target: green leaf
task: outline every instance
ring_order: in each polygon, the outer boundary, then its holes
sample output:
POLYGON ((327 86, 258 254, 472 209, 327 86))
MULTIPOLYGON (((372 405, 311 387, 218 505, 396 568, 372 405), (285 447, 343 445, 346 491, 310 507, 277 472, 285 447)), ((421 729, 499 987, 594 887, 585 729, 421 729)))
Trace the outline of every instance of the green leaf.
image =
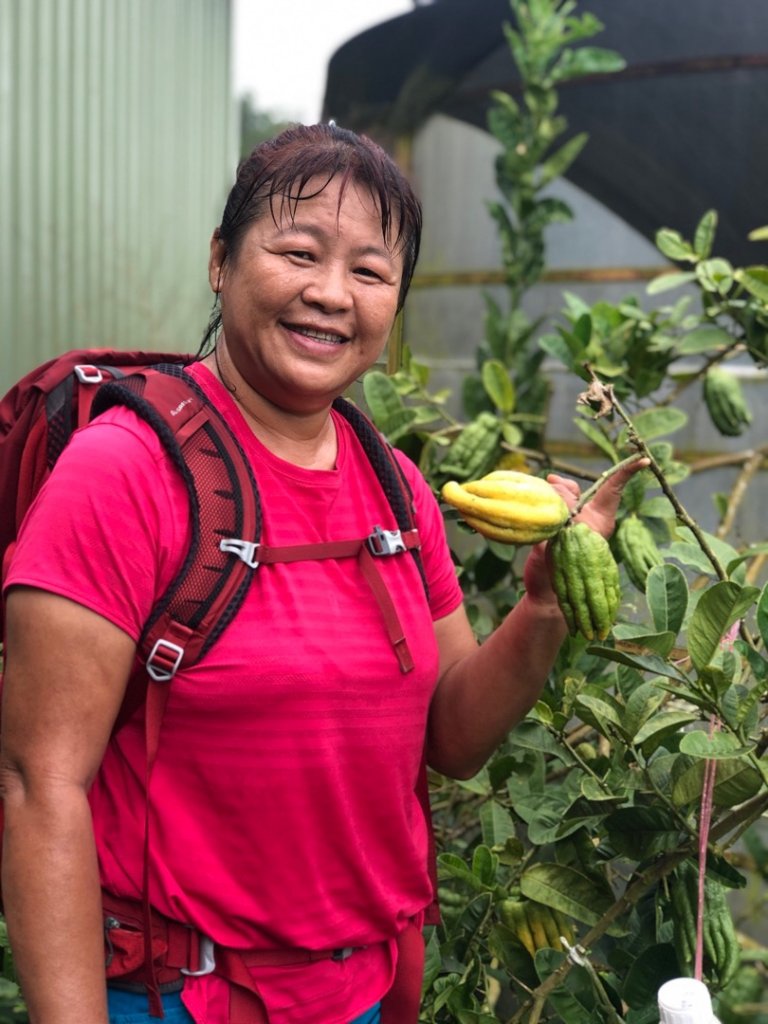
POLYGON ((499 862, 498 856, 492 852, 486 845, 480 844, 475 848, 472 858, 472 868, 473 874, 479 878, 486 886, 493 887, 496 882, 496 878, 499 862))
POLYGON ((488 891, 489 887, 485 882, 474 873, 460 856, 450 853, 443 853, 438 856, 438 877, 442 879, 453 878, 465 883, 476 892, 484 893, 488 891))
POLYGON ((716 807, 734 808, 759 793, 764 786, 762 776, 758 770, 743 757, 731 759, 719 759, 716 766, 715 781, 713 792, 713 802, 716 807))
MULTIPOLYGON (((667 943, 658 943, 644 948, 631 965, 626 974, 621 992, 622 997, 630 1008, 641 1009, 649 1003, 656 1001, 658 990, 663 983, 677 977, 679 973, 674 947, 667 943)), ((658 1012, 653 1019, 658 1021, 658 1012)))
POLYGON ((498 410, 506 415, 514 411, 515 403, 515 389, 508 370, 499 360, 489 360, 483 363, 481 370, 481 379, 486 392, 498 410))
POLYGON ((681 727, 697 720, 699 716, 693 712, 677 711, 666 711, 656 715, 642 727, 638 731, 634 737, 634 744, 639 747, 649 746, 655 750, 668 736, 679 731, 681 727))
POLYGON ((628 641, 634 646, 659 655, 665 658, 669 655, 674 646, 676 633, 669 631, 654 633, 648 633, 645 627, 622 623, 615 626, 613 631, 614 637, 617 641, 628 641))
POLYGON ((600 450, 614 463, 618 461, 618 457, 615 447, 609 439, 599 428, 595 426, 591 420, 580 417, 574 421, 578 429, 600 450))
POLYGON ((533 864, 520 877, 520 888, 523 896, 553 908, 585 924, 594 925, 613 904, 613 894, 607 882, 602 885, 594 875, 588 877, 570 866, 544 862, 533 864))
MULTIPOLYGON (((763 785, 761 774, 743 757, 717 759, 713 795, 713 803, 719 807, 734 807, 758 793, 763 785)), ((706 759, 702 757, 691 759, 686 755, 680 754, 675 757, 676 767, 672 774, 674 778, 669 788, 675 805, 681 807, 700 804, 706 766, 706 759)))
POLYGON ((442 967, 442 955, 436 929, 433 928, 426 943, 425 954, 424 983, 426 989, 429 989, 440 974, 442 967))
POLYGON ((715 697, 715 699, 720 700, 733 682, 733 672, 726 672, 724 666, 726 660, 724 651, 717 654, 722 655, 723 665, 710 664, 700 670, 699 675, 699 688, 702 694, 715 697))
POLYGON ((625 60, 615 51, 597 47, 583 46, 576 49, 564 49, 552 72, 552 81, 559 82, 582 76, 613 73, 622 70, 626 65, 625 60))
POLYGON ((677 682, 684 682, 686 677, 674 665, 655 655, 648 656, 632 654, 628 652, 598 645, 590 645, 587 649, 588 653, 601 657, 607 660, 631 667, 650 674, 669 678, 677 682))
POLYGON ((680 631, 687 611, 689 596, 688 584, 684 574, 677 566, 666 563, 651 569, 646 582, 646 600, 656 629, 661 632, 668 631, 676 635, 680 631))
POLYGON ((501 424, 501 434, 504 441, 513 448, 521 445, 523 438, 523 434, 521 430, 516 424, 506 421, 501 424))
POLYGON ((638 730, 653 714, 655 718, 660 706, 666 698, 666 693, 650 681, 639 685, 630 693, 626 700, 625 709, 625 720, 627 733, 631 738, 635 736, 638 730))
POLYGON ((581 693, 575 699, 575 706, 579 714, 585 722, 592 725, 605 737, 611 739, 616 733, 626 738, 625 724, 621 705, 606 693, 600 691, 598 687, 590 687, 581 693))
POLYGON ((580 133, 567 142, 542 164, 539 171, 539 187, 543 187, 557 178, 563 175, 579 155, 588 140, 588 134, 580 133))
POLYGON ((695 758, 701 758, 706 760, 729 759, 735 756, 748 753, 751 748, 741 746, 736 738, 732 734, 723 732, 716 732, 711 736, 701 728, 687 733, 682 738, 679 746, 680 752, 695 758))
MULTIPOLYGON (((739 565, 742 560, 741 555, 733 546, 720 538, 706 531, 700 531, 707 544, 723 567, 730 564, 739 565)), ((677 531, 679 537, 693 545, 700 546, 698 540, 692 531, 687 527, 680 527, 677 531)), ((736 577, 736 582, 743 582, 743 579, 736 577)))
POLYGON ((674 559, 691 568, 703 575, 714 577, 716 572, 709 558, 697 543, 681 542, 675 541, 666 548, 668 557, 674 559))
POLYGON ((661 229, 656 234, 655 240, 657 247, 663 255, 674 261, 685 261, 694 263, 698 261, 698 257, 689 243, 683 239, 679 232, 669 229, 661 229))
MULTIPOLYGON (((637 512, 644 518, 667 520, 671 524, 674 519, 671 503, 665 495, 657 495, 643 500, 637 512)), ((642 478, 643 474, 636 474, 635 479, 639 477, 642 478)))
POLYGON ((752 241, 763 241, 768 240, 768 225, 760 228, 754 229, 748 234, 748 239, 752 241))
POLYGON ((569 369, 574 370, 574 355, 566 339, 560 334, 550 334, 542 335, 538 340, 539 347, 548 355, 562 364, 569 369))
POLYGON ((766 584, 760 594, 757 604, 756 618, 757 626, 761 636, 762 642, 764 647, 768 648, 768 584, 766 584))
POLYGON ((751 266, 736 272, 736 277, 739 282, 749 293, 757 298, 764 303, 768 303, 768 267, 764 266, 751 266))
MULTIPOLYGON (((688 414, 681 409, 671 407, 650 409, 640 413, 633 419, 633 423, 638 433, 644 440, 648 441, 674 433, 686 425, 688 421, 688 414)), ((621 431, 620 444, 625 444, 627 437, 627 427, 621 431)))
POLYGON ((713 325, 701 325, 685 335, 677 346, 677 350, 680 355, 693 355, 713 351, 721 351, 727 348, 733 343, 733 339, 727 331, 720 327, 713 325))
POLYGON ((498 1019, 495 1015, 491 1015, 480 1011, 459 1009, 457 1013, 457 1018, 458 1024, 498 1024, 498 1019))
POLYGON ((509 734, 509 742, 511 746, 552 755, 561 759, 565 757, 562 747, 547 730, 536 722, 527 719, 520 722, 509 734))
POLYGON ((608 841, 617 853, 635 860, 642 859, 675 849, 680 843, 680 829, 675 819, 671 813, 662 808, 634 806, 617 809, 605 818, 605 826, 608 831, 608 841))
POLYGON ((687 272, 665 272, 654 278, 647 284, 646 291, 648 295, 653 295, 662 293, 684 285, 696 280, 695 272, 689 271, 687 272))
POLYGON ((490 800, 482 805, 479 812, 479 816, 483 840, 489 847, 501 847, 505 845, 508 839, 515 837, 515 828, 513 819, 508 809, 496 800, 490 800))
POLYGON ((696 228, 694 239, 694 249, 697 255, 703 259, 707 259, 711 253, 718 220, 718 216, 715 210, 711 209, 704 214, 696 228))
POLYGON ((734 273, 732 265, 724 259, 716 258, 702 261, 696 266, 696 275, 700 285, 706 291, 726 296, 734 284, 734 273))
POLYGON ((374 421, 381 431, 393 442, 402 437, 416 417, 415 411, 404 406, 402 399, 392 379, 382 371, 371 371, 363 378, 363 388, 365 399, 374 421))
POLYGON ((702 596, 691 618, 688 634, 688 647, 693 664, 699 671, 709 665, 716 653, 723 638, 733 624, 742 618, 744 614, 755 602, 760 592, 757 588, 748 586, 744 587, 730 581, 721 581, 710 587, 702 596))
MULTIPOLYGON (((528 824, 528 837, 535 845, 544 845, 557 840, 569 832, 561 832, 564 821, 569 811, 578 798, 578 794, 559 789, 548 793, 546 802, 542 801, 541 792, 530 793, 527 797, 518 797, 514 804, 516 813, 528 824)), ((580 823, 574 822, 573 832, 578 829, 580 823)))

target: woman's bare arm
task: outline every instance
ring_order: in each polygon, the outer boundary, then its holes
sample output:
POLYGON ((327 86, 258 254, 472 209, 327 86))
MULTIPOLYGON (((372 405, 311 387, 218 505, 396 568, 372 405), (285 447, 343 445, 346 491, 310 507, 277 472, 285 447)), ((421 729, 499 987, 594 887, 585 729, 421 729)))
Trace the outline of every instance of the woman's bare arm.
POLYGON ((2 878, 4 906, 16 965, 33 1024, 106 1024, 104 953, 99 877, 87 791, 99 767, 133 664, 135 645, 131 638, 107 620, 69 600, 34 588, 13 588, 7 598, 6 662, 3 695, 0 777, 5 809, 2 878))

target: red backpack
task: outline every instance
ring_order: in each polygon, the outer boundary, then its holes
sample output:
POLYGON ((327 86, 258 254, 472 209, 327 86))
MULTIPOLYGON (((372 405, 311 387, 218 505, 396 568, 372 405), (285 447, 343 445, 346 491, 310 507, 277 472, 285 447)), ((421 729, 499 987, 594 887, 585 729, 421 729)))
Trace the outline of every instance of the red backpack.
MULTIPOLYGON (((0 554, 4 576, 22 520, 74 431, 110 406, 123 405, 132 409, 154 429, 185 482, 190 503, 192 540, 184 563, 150 614, 137 648, 146 669, 148 686, 139 688, 137 699, 146 700, 147 780, 157 753, 168 685, 178 669, 196 662, 209 650, 238 612, 259 565, 319 558, 356 557, 379 606, 402 672, 409 672, 413 665, 398 615, 377 568, 377 558, 411 552, 426 590, 410 488, 390 445, 362 412, 342 398, 333 407, 350 422, 373 466, 399 527, 392 532, 375 525, 367 538, 333 543, 272 547, 261 544, 262 514, 257 485, 249 463, 229 426, 184 369, 193 356, 107 350, 74 350, 50 360, 23 377, 0 402, 0 493, 5 497, 0 512, 0 554)), ((145 856, 144 938, 152 932, 147 880, 148 861, 145 856)), ((150 941, 143 942, 151 995, 156 996, 150 941)), ((418 790, 427 817, 430 821, 426 774, 422 770, 418 790)), ((128 697, 117 726, 135 706, 128 697)), ((151 998, 153 1012, 159 1008, 159 999, 151 998)), ((4 625, 0 600, 0 629, 4 625)))
MULTIPOLYGON (((75 430, 113 404, 127 405, 154 428, 185 481, 192 511, 192 541, 186 561, 151 615, 139 645, 151 678, 167 679, 182 665, 192 664, 208 650, 238 611, 257 564, 309 557, 345 557, 358 551, 326 546, 268 549, 260 545, 262 518, 257 486, 249 464, 230 428, 183 368, 193 360, 190 356, 106 350, 75 350, 46 362, 19 381, 0 402, 0 491, 5 497, 0 515, 0 558, 5 569, 13 550, 18 529, 33 500, 75 430)), ((334 406, 352 424, 377 474, 398 523, 398 531, 385 531, 377 526, 361 543, 375 557, 411 551, 421 569, 409 487, 388 443, 363 414, 350 403, 340 398, 334 406)), ((404 671, 408 671, 408 655, 394 635, 392 640, 404 671)), ((391 610, 382 609, 387 620, 391 610)))

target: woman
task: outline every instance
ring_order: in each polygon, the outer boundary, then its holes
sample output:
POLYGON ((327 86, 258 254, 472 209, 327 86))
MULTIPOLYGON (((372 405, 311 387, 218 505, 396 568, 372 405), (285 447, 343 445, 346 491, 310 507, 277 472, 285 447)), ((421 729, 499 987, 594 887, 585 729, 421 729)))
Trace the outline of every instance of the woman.
MULTIPOLYGON (((400 459, 413 492, 429 599, 412 558, 388 558, 381 572, 405 628, 414 668, 404 675, 354 558, 261 567, 240 612, 205 658, 172 681, 150 793, 151 839, 145 861, 143 707, 115 730, 143 623, 184 557, 190 525, 185 491, 152 430, 122 407, 105 413, 72 439, 26 521, 7 580, 7 652, 2 745, 6 817, 3 888, 10 934, 32 1021, 47 1024, 147 1021, 147 995, 105 984, 101 890, 137 904, 148 893, 156 919, 179 922, 223 950, 213 973, 177 974, 162 997, 167 1020, 178 1021, 349 1024, 387 1019, 407 1024, 385 997, 402 986, 402 965, 418 957, 423 913, 433 897, 427 865, 428 828, 414 790, 424 750, 430 766, 453 777, 471 777, 537 699, 565 633, 541 547, 532 549, 525 568, 526 594, 494 634, 478 648, 464 612, 437 505, 412 463, 400 459), (246 980, 221 973, 232 950, 246 980)), ((410 187, 391 160, 371 142, 332 125, 294 128, 256 149, 243 164, 211 243, 209 278, 219 306, 199 359, 187 371, 227 419, 253 464, 265 508, 264 541, 271 544, 315 543, 361 535, 392 514, 355 436, 330 403, 379 359, 407 292, 419 246, 421 211, 410 187)), ((581 516, 608 535, 629 469, 605 484, 581 516)), ((575 484, 552 478, 571 505, 578 495, 575 484)))

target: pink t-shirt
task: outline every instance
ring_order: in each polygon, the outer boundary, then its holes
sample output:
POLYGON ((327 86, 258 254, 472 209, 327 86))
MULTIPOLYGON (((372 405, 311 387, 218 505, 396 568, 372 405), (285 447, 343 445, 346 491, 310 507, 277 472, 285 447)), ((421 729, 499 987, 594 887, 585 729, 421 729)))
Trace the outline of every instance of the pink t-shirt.
MULTIPOLYGON (((393 936, 431 901, 424 815, 414 791, 439 659, 431 622, 458 608, 461 598, 436 502, 416 467, 401 457, 414 496, 430 599, 410 554, 377 562, 403 624, 416 668, 403 675, 388 638, 380 610, 354 558, 261 566, 239 614, 200 663, 174 677, 151 786, 151 900, 160 912, 192 925, 221 944, 243 949, 367 947, 346 960, 258 970, 256 975, 272 1024, 342 1024, 362 1012, 388 989, 393 971, 393 936)), ((26 520, 6 583, 27 584, 61 594, 101 614, 137 640, 151 609, 182 561, 190 528, 186 492, 154 432, 127 410, 115 408, 74 436, 26 520)), ((204 367, 190 371, 229 418, 254 468, 264 511, 263 542, 279 545, 365 537, 375 525, 394 530, 396 523, 371 466, 346 420, 334 416, 339 444, 337 467, 332 471, 304 470, 277 458, 254 438, 230 396, 204 367)), ((144 770, 143 707, 111 740, 90 795, 103 884, 118 895, 140 897, 143 864, 144 770)), ((198 1023, 220 1020, 227 993, 221 978, 188 980, 183 997, 198 1023)))

